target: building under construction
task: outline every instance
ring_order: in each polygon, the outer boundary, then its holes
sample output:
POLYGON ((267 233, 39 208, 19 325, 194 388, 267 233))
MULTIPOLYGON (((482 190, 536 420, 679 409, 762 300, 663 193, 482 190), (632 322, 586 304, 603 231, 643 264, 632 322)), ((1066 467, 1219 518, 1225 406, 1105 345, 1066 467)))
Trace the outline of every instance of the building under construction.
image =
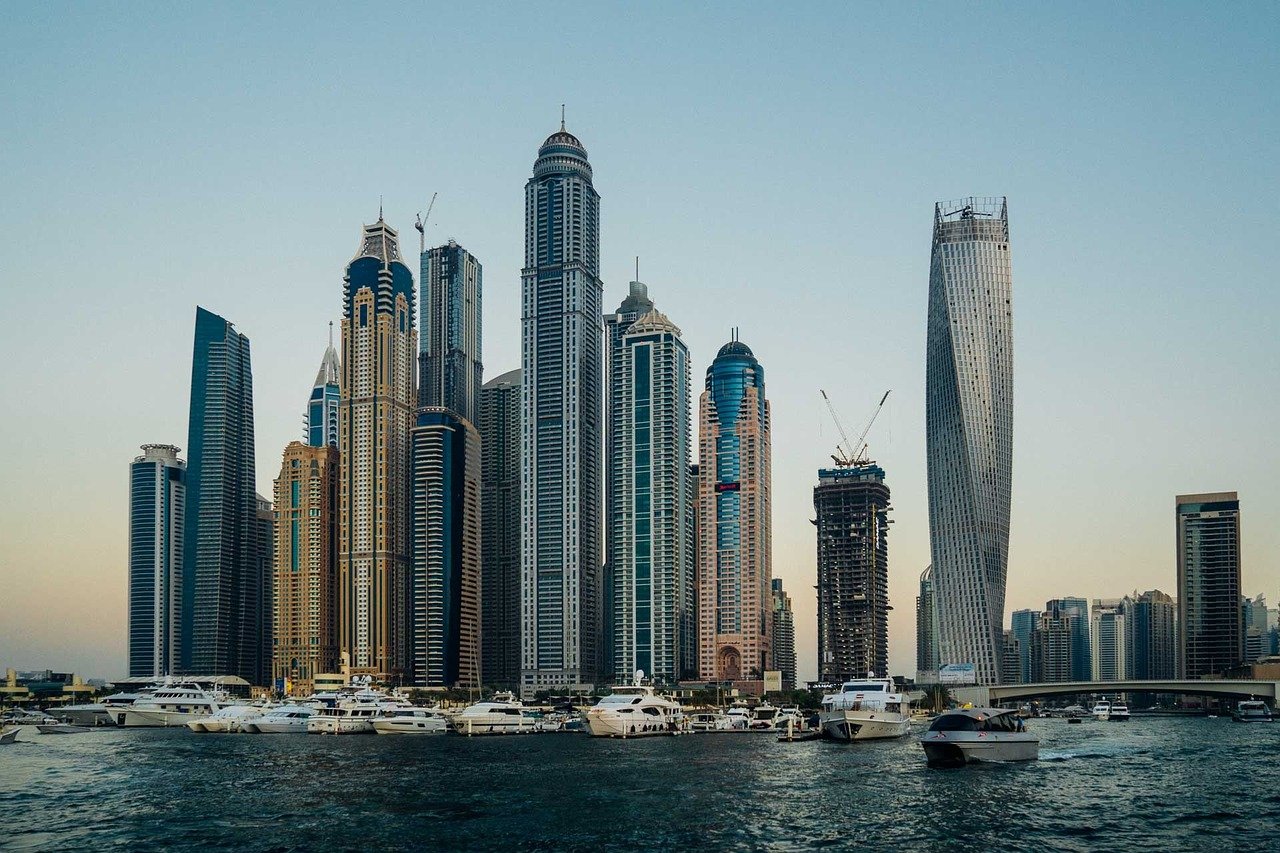
POLYGON ((814 489, 817 535, 819 681, 836 682, 865 677, 869 671, 881 676, 887 674, 887 619, 888 609, 887 531, 890 493, 883 469, 873 463, 819 470, 819 483, 814 489))

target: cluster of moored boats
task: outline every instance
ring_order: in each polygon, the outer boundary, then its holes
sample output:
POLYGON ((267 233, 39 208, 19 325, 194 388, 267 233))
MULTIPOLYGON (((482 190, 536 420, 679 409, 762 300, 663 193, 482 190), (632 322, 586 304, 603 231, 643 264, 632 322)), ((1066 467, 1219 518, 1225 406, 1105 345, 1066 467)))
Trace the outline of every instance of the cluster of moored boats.
MULTIPOLYGON (((167 680, 133 693, 116 693, 91 704, 62 707, 50 714, 14 709, 0 719, 0 743, 11 742, 21 726, 33 726, 42 734, 71 734, 104 725, 127 727, 186 727, 195 732, 267 734, 442 734, 450 732, 468 736, 582 731, 598 737, 628 738, 699 733, 774 732, 782 741, 822 739, 845 742, 901 738, 910 734, 913 718, 906 698, 889 678, 869 677, 845 682, 838 691, 824 695, 819 713, 807 716, 796 706, 736 704, 725 709, 686 710, 674 699, 660 694, 638 670, 631 684, 617 686, 583 714, 570 709, 553 713, 525 705, 511 693, 501 692, 460 709, 416 706, 402 692, 375 687, 368 679, 356 679, 351 687, 280 703, 236 698, 213 686, 167 680)), ((1003 708, 960 708, 933 717, 919 741, 930 766, 957 766, 976 761, 1023 761, 1038 758, 1039 738, 1027 730, 1020 711, 1003 708)), ((1089 712, 1077 705, 1064 714, 1071 723, 1087 716, 1103 721, 1126 721, 1130 715, 1123 702, 1102 700, 1089 712)), ((1263 701, 1240 702, 1235 717, 1241 721, 1271 721, 1273 713, 1263 701)))

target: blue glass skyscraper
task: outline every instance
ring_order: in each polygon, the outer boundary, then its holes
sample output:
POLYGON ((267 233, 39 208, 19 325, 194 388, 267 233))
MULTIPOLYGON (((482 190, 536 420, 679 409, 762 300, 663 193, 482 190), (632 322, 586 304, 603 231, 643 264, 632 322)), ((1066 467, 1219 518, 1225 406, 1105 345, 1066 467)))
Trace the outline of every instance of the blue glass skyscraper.
POLYGON ((255 478, 253 395, 249 340, 223 318, 198 306, 195 327, 189 421, 182 630, 183 635, 182 668, 188 673, 236 675, 261 686, 269 679, 270 649, 262 648, 264 599, 261 545, 255 478))
POLYGON ((314 447, 338 446, 338 433, 340 390, 340 361, 332 339, 332 323, 330 323, 330 338, 308 402, 307 426, 307 444, 314 447))
POLYGON ((130 467, 128 633, 128 673, 130 677, 155 677, 176 674, 180 649, 185 516, 186 466, 178 457, 179 448, 171 445, 149 444, 142 447, 144 455, 135 458, 130 467))

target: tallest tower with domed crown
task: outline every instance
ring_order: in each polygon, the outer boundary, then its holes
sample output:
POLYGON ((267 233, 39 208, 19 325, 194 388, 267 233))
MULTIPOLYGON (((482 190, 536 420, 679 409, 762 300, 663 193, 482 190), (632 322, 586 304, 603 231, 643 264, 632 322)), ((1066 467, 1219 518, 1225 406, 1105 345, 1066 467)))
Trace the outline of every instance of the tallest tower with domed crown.
POLYGON ((525 189, 525 258, 522 273, 522 411, 521 693, 593 684, 599 676, 602 626, 601 613, 602 284, 599 273, 599 197, 592 184, 592 171, 584 146, 561 122, 561 128, 542 143, 525 189))

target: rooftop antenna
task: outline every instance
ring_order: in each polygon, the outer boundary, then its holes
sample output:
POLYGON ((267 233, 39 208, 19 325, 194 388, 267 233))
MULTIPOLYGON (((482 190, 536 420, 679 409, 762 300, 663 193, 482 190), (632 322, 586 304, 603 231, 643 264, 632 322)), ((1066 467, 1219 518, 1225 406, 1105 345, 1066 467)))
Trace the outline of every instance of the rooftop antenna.
POLYGON ((566 131, 565 118, 565 104, 562 103, 561 131, 566 131))
POLYGON ((639 258, 637 255, 635 258, 635 279, 638 283, 640 281, 639 272, 639 258))
POLYGON ((379 207, 379 221, 383 221, 383 196, 384 195, 380 194, 379 207))
POLYGON ((333 342, 333 321, 329 321, 329 347, 332 348, 333 342))

